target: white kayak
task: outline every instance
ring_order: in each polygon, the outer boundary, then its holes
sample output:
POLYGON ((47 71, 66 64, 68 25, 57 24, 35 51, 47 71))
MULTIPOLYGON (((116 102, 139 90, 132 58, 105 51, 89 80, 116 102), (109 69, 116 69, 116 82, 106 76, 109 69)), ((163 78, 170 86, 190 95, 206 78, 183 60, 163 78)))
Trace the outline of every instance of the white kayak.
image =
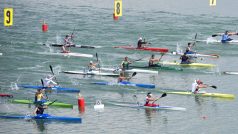
POLYGON ((120 74, 110 73, 106 73, 99 71, 63 71, 63 73, 72 74, 88 75, 92 75, 107 76, 118 77, 119 75, 120 74))
POLYGON ((222 73, 232 75, 238 75, 238 72, 236 71, 226 71, 222 73))
POLYGON ((0 57, 1 56, 4 54, 0 53, 0 57))
MULTIPOLYGON (((194 53, 192 54, 186 54, 187 56, 196 57, 208 57, 215 58, 219 58, 219 55, 215 54, 202 54, 198 53, 194 53)), ((185 53, 171 52, 173 56, 174 55, 182 55, 185 53)))
MULTIPOLYGON (((135 72, 140 73, 147 73, 158 74, 158 71, 149 70, 141 69, 127 69, 129 70, 125 70, 125 72, 131 73, 135 72)), ((99 68, 102 70, 107 71, 118 72, 123 71, 121 69, 117 68, 99 68)))
POLYGON ((38 54, 52 55, 59 55, 66 56, 71 57, 69 56, 82 57, 91 58, 94 56, 90 54, 76 53, 71 53, 73 52, 67 53, 57 53, 45 52, 41 52, 38 54))
POLYGON ((109 103, 116 106, 125 107, 127 107, 139 109, 148 109, 163 110, 175 110, 182 111, 186 111, 186 108, 181 107, 167 106, 152 106, 154 107, 150 106, 145 106, 141 104, 131 104, 117 103, 109 103))
MULTIPOLYGON (((196 40, 196 42, 206 42, 207 44, 210 43, 222 43, 221 40, 218 40, 214 38, 210 37, 205 40, 196 40)), ((232 41, 228 41, 225 43, 234 44, 238 44, 238 40, 230 40, 232 41)))

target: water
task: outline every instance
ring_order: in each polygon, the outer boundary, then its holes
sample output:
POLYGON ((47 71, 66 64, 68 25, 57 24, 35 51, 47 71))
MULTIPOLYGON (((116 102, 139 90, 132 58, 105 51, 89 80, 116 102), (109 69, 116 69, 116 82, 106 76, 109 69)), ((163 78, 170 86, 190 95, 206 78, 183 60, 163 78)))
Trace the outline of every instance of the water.
MULTIPOLYGON (((92 59, 71 57, 53 56, 38 54, 40 52, 59 51, 59 48, 49 48, 41 44, 60 42, 66 34, 71 34, 75 28, 76 37, 74 41, 78 44, 104 46, 100 49, 81 49, 71 48, 71 51, 92 54, 98 54, 103 65, 115 65, 120 63, 124 56, 134 59, 150 56, 150 52, 129 51, 111 48, 117 45, 135 44, 139 36, 146 38, 155 47, 165 47, 175 51, 178 42, 184 48, 189 41, 193 41, 195 34, 198 33, 197 39, 205 39, 213 34, 228 30, 237 31, 236 23, 238 15, 235 11, 238 2, 233 0, 217 1, 217 7, 209 7, 208 0, 182 0, 178 2, 171 0, 164 1, 160 0, 123 1, 123 16, 116 22, 112 20, 113 6, 113 1, 106 0, 68 1, 48 1, 44 0, 38 1, 23 0, 19 1, 5 0, 0 2, 0 8, 9 7, 14 7, 14 26, 7 28, 0 24, 0 52, 4 54, 0 58, 0 85, 2 93, 12 93, 16 99, 32 99, 35 91, 23 89, 16 90, 14 83, 40 85, 40 79, 50 73, 49 65, 52 65, 57 76, 57 81, 64 87, 70 87, 79 88, 86 101, 86 110, 83 114, 77 111, 77 94, 65 94, 55 93, 48 95, 52 100, 57 99, 63 102, 75 104, 74 109, 50 108, 46 111, 52 115, 82 117, 82 124, 26 121, 22 120, 0 120, 0 133, 55 133, 59 132, 70 133, 159 133, 203 133, 237 133, 236 107, 237 100, 226 100, 214 98, 205 98, 190 96, 169 95, 159 100, 160 105, 167 105, 185 107, 188 111, 156 111, 119 107, 108 104, 112 101, 130 103, 143 102, 148 90, 124 87, 97 86, 89 83, 95 81, 116 81, 115 78, 101 77, 86 77, 75 75, 68 75, 58 72, 66 70, 77 70, 86 66, 89 60, 96 60, 96 58, 92 59), (100 98, 105 105, 104 111, 98 112, 93 109, 93 103, 100 98), (46 34, 40 30, 43 18, 49 24, 49 30, 46 34), (133 96, 137 95, 137 101, 133 96)), ((155 83, 158 88, 150 91, 156 96, 161 96, 159 89, 187 90, 195 79, 199 78, 207 83, 216 85, 218 89, 207 88, 206 92, 215 92, 237 94, 236 83, 238 79, 236 75, 221 75, 221 71, 237 71, 237 45, 229 45, 196 43, 195 49, 202 53, 213 53, 221 55, 219 59, 204 58, 201 62, 215 64, 219 66, 212 70, 194 70, 186 72, 169 72, 161 71, 158 75, 144 74, 137 74, 131 81, 139 83, 155 83)), ((6 104, 1 103, 0 108, 0 114, 25 114, 30 113, 34 110, 26 105, 6 104)), ((179 57, 165 55, 162 60, 177 61, 179 57)), ((1 21, 4 17, 0 15, 1 21)), ((160 55, 155 53, 158 58, 160 55)))

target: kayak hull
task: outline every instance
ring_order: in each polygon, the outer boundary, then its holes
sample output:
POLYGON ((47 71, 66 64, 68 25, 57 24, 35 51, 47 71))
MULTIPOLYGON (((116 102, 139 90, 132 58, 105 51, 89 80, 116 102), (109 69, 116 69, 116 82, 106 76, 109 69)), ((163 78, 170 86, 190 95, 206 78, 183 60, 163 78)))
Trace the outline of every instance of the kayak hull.
POLYGON ((141 84, 133 83, 124 81, 119 83, 104 82, 93 82, 92 84, 102 85, 106 85, 119 86, 131 86, 135 87, 148 88, 155 88, 155 84, 141 84))
MULTIPOLYGON (((89 49, 93 48, 92 49, 96 48, 100 48, 103 46, 98 46, 84 45, 70 45, 70 47, 81 48, 91 48, 89 49)), ((49 44, 50 46, 57 47, 61 47, 64 45, 62 44, 49 44)), ((46 45, 48 44, 44 44, 42 45, 46 45)))
POLYGON ((71 57, 69 56, 80 57, 92 58, 94 56, 90 54, 76 53, 71 53, 73 52, 67 53, 57 53, 45 52, 41 52, 38 54, 51 55, 55 55, 66 56, 71 57))
POLYGON ((238 44, 238 40, 234 40, 228 41, 224 43, 221 42, 221 40, 214 39, 210 38, 206 39, 208 40, 196 40, 196 42, 206 42, 207 44, 212 43, 218 43, 227 44, 225 43, 230 44, 238 44))
MULTIPOLYGON (((215 54, 204 54, 195 53, 191 54, 186 54, 187 56, 194 57, 208 57, 215 58, 219 58, 219 55, 215 54)), ((182 55, 185 53, 171 52, 173 56, 174 55, 182 55)))
MULTIPOLYGON (((139 69, 133 68, 135 69, 129 69, 124 71, 124 72, 131 73, 135 72, 140 73, 145 73, 158 74, 158 71, 148 70, 143 69, 139 69)), ((101 70, 108 71, 117 72, 121 72, 122 70, 118 68, 113 69, 115 68, 101 68, 101 70)))
POLYGON ((178 92, 174 91, 175 92, 166 92, 167 94, 171 94, 186 95, 198 96, 209 97, 217 97, 221 98, 234 99, 235 97, 235 95, 231 94, 216 93, 199 93, 195 94, 191 92, 182 91, 178 92))
POLYGON ((94 75, 105 76, 118 77, 119 75, 120 74, 110 73, 105 73, 97 71, 91 71, 87 72, 81 71, 64 71, 62 72, 68 74, 72 74, 87 75, 94 75))
POLYGON ((146 106, 139 104, 140 105, 136 104, 132 105, 133 104, 127 104, 115 103, 111 103, 114 105, 123 107, 127 107, 139 109, 146 109, 161 110, 175 110, 182 111, 186 111, 186 108, 181 107, 167 106, 152 106, 154 107, 150 106, 146 106))
POLYGON ((51 87, 36 86, 34 85, 18 85, 18 87, 27 88, 38 89, 43 88, 49 91, 54 90, 58 92, 74 92, 72 93, 76 92, 77 93, 81 91, 79 89, 71 88, 65 88, 57 86, 51 87))
POLYGON ((173 71, 183 71, 183 69, 182 68, 165 66, 161 65, 161 66, 154 67, 142 66, 129 66, 133 68, 138 68, 152 70, 158 70, 173 71))
MULTIPOLYGON (((64 108, 73 108, 73 105, 71 104, 56 102, 52 103, 51 101, 47 101, 47 102, 43 104, 47 105, 51 104, 51 106, 59 107, 64 108)), ((18 100, 16 99, 11 101, 12 103, 23 104, 33 104, 35 103, 31 100, 18 100)))
POLYGON ((35 116, 31 116, 19 115, 20 116, 16 115, 1 115, 0 118, 11 119, 27 119, 42 120, 56 121, 71 122, 76 122, 81 123, 81 121, 82 123, 81 118, 75 117, 70 117, 56 116, 52 116, 48 114, 39 114, 35 116))
POLYGON ((234 75, 238 75, 238 72, 234 71, 226 71, 222 73, 225 73, 223 74, 234 75))
POLYGON ((187 67, 198 67, 211 68, 217 66, 213 64, 196 63, 184 64, 183 64, 176 62, 159 62, 159 64, 166 65, 176 66, 187 67))
POLYGON ((137 50, 146 51, 161 52, 165 53, 169 51, 169 49, 165 48, 150 47, 148 47, 138 48, 131 45, 126 45, 128 46, 116 46, 113 48, 121 48, 129 50, 137 50))
POLYGON ((7 97, 12 98, 13 96, 14 95, 8 94, 6 94, 0 93, 0 97, 7 97))

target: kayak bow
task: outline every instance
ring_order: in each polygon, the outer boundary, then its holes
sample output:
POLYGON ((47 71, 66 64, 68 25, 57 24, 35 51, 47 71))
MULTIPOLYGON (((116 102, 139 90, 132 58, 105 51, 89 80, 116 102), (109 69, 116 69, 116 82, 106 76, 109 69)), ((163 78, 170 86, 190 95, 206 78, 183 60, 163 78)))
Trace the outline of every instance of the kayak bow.
POLYGON ((64 88, 59 86, 49 87, 38 86, 30 85, 18 85, 18 87, 26 88, 39 89, 39 88, 43 89, 43 88, 49 91, 52 90, 56 90, 58 92, 80 92, 80 90, 79 89, 71 88, 64 88))
POLYGON ((213 64, 198 63, 183 64, 176 62, 170 62, 162 61, 164 62, 159 62, 159 64, 166 65, 178 66, 187 67, 204 67, 209 68, 217 66, 213 64))
POLYGON ((118 77, 119 75, 120 74, 110 73, 106 73, 98 71, 87 71, 89 72, 81 71, 63 71, 63 73, 69 74, 73 74, 88 75, 94 75, 105 76, 118 77))
MULTIPOLYGON (((103 46, 98 46, 84 45, 77 45, 73 44, 75 45, 70 45, 70 47, 81 48, 100 48, 103 46)), ((57 47, 61 47, 64 45, 62 44, 49 44, 50 46, 57 47)), ((47 46, 47 44, 42 44, 45 45, 47 46)))
POLYGON ((132 45, 128 45, 126 46, 114 46, 114 48, 121 48, 129 50, 135 50, 150 51, 157 52, 161 52, 165 53, 169 51, 169 49, 168 48, 164 48, 152 47, 145 47, 139 48, 135 47, 132 45))
POLYGON ((131 86, 135 87, 148 88, 155 88, 155 84, 139 84, 126 81, 123 81, 118 83, 106 82, 92 82, 92 84, 103 85, 112 85, 115 86, 113 85, 120 86, 131 86))

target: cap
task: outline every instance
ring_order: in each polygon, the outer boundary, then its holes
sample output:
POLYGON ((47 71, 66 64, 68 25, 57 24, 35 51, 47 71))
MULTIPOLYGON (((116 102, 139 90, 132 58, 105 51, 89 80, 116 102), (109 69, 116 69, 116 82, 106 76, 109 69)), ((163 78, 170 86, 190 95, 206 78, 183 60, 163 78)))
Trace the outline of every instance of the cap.
POLYGON ((93 61, 90 61, 90 63, 93 63, 93 61))
POLYGON ((139 37, 139 40, 142 40, 142 37, 139 37))
POLYGON ((203 82, 202 81, 198 79, 198 80, 195 81, 199 84, 202 84, 203 82))
POLYGON ((149 92, 148 91, 147 96, 152 96, 152 94, 153 93, 149 92))

